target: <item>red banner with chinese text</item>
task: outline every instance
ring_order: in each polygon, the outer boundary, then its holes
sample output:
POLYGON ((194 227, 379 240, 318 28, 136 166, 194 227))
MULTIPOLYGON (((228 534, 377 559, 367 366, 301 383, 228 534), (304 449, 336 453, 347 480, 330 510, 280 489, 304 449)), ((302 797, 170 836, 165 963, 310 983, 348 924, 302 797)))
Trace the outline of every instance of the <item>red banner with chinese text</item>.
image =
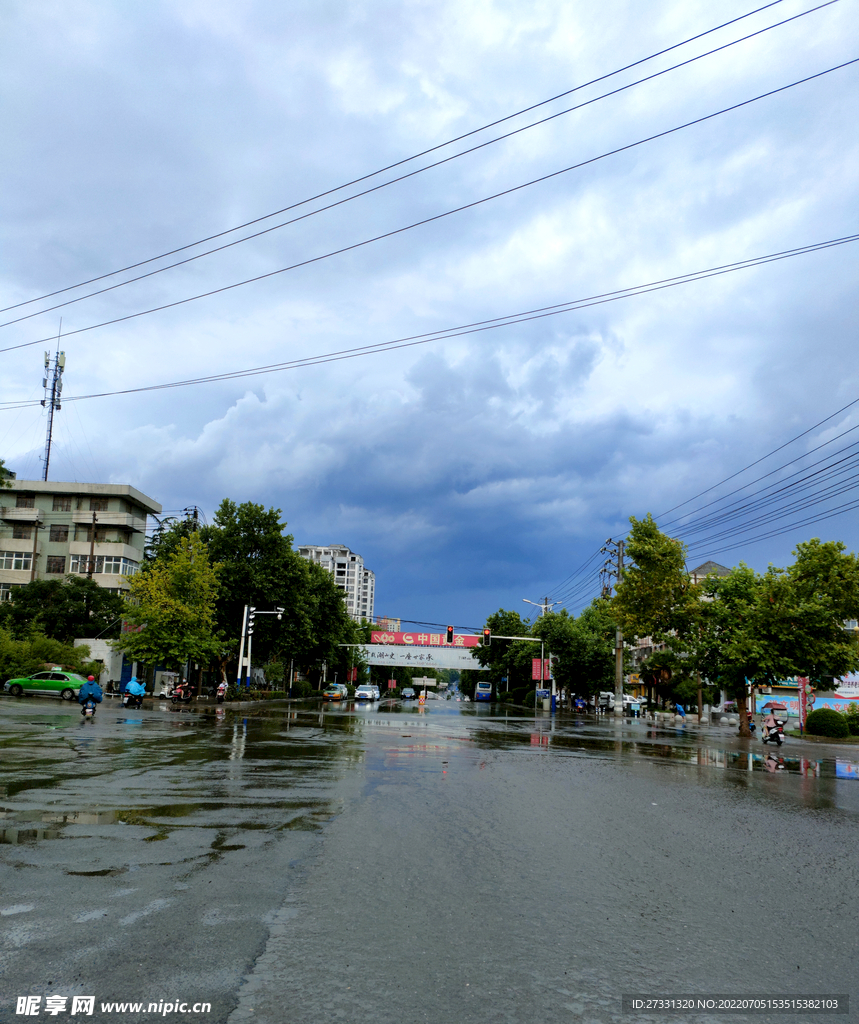
POLYGON ((447 645, 445 633, 410 632, 406 633, 382 631, 372 631, 371 636, 371 644, 394 644, 398 645, 456 647, 475 647, 479 645, 480 637, 476 635, 456 634, 452 645, 447 645))

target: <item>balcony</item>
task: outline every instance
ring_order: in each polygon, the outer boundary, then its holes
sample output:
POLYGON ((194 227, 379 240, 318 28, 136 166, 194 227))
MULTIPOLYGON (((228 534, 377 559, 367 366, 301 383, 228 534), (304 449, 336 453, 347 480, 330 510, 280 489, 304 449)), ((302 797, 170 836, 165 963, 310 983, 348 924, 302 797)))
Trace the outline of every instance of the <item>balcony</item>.
MULTIPOLYGON (((96 511, 98 525, 104 527, 123 527, 143 533, 145 529, 145 520, 128 513, 116 511, 96 511)), ((76 510, 69 513, 72 523, 80 525, 91 525, 93 512, 84 510, 76 510)))
POLYGON ((37 508, 20 508, 12 506, 0 506, 0 515, 5 520, 16 522, 23 522, 32 523, 41 522, 43 513, 41 509, 37 508))

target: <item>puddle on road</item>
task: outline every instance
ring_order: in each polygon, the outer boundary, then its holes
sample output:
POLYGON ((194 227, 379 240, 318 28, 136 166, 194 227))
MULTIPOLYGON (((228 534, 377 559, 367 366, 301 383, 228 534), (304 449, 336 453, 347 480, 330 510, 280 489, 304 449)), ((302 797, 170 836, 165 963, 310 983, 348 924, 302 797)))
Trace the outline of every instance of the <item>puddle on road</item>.
POLYGON ((335 783, 361 755, 354 727, 349 721, 329 722, 315 711, 255 709, 250 713, 216 713, 214 709, 182 715, 156 714, 144 719, 102 716, 93 728, 81 729, 79 721, 58 709, 47 720, 42 708, 30 719, 27 708, 18 706, 15 715, 0 716, 0 744, 5 768, 0 784, 0 844, 14 845, 58 839, 85 839, 89 836, 129 837, 147 843, 162 843, 187 829, 188 841, 201 829, 218 838, 205 844, 216 857, 246 848, 235 836, 284 830, 317 831, 343 807, 332 794, 335 783))
POLYGON ((239 835, 287 830, 319 831, 342 807, 332 796, 334 784, 360 762, 369 775, 452 770, 450 762, 475 768, 484 751, 530 751, 541 756, 587 757, 720 770, 731 773, 796 776, 817 780, 859 780, 859 762, 850 757, 810 756, 783 749, 732 747, 728 736, 694 730, 667 730, 635 722, 616 726, 572 716, 536 716, 533 712, 436 702, 424 707, 383 703, 375 707, 261 707, 238 711, 218 707, 151 714, 143 719, 103 716, 94 728, 85 729, 69 714, 21 713, 0 718, 0 736, 4 765, 0 796, 0 844, 18 845, 29 842, 107 834, 128 826, 145 843, 162 843, 179 830, 205 829, 220 836, 208 848, 217 854, 244 848, 239 835))

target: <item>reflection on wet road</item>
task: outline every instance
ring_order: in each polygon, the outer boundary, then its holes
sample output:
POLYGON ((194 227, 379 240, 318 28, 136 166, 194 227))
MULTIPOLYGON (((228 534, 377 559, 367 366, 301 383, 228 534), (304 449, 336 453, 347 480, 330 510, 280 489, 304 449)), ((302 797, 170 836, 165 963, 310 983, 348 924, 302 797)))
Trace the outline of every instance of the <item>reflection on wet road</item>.
MULTIPOLYGON (((720 729, 658 729, 639 721, 615 722, 443 702, 318 707, 298 704, 178 708, 164 704, 130 713, 103 704, 92 724, 60 702, 8 698, 0 702, 0 854, 3 864, 0 905, 0 1020, 21 994, 95 995, 98 1001, 211 1001, 210 1021, 446 1020, 635 1020, 619 1011, 622 991, 756 991, 764 980, 780 991, 845 991, 856 906, 855 834, 859 810, 858 749, 790 742, 775 752, 720 729)), ((113 1013, 104 1020, 141 1020, 140 1012, 113 1013)))

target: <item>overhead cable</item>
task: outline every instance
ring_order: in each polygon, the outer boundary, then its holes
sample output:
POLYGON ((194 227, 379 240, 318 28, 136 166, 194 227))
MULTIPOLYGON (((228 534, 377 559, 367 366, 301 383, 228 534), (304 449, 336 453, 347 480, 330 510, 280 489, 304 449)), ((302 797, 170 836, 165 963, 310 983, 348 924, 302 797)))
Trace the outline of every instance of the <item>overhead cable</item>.
MULTIPOLYGON (((553 172, 538 177, 460 206, 369 238, 287 266, 201 293, 82 328, 65 332, 65 338, 179 306, 277 276, 345 253, 354 251, 384 239, 393 237, 517 192, 536 184, 542 183, 607 158, 659 139, 733 111, 858 63, 859 57, 848 61, 700 117, 553 172)), ((44 343, 54 338, 43 338, 0 349, 4 352, 44 343)))
MULTIPOLYGON (((121 268, 4 308, 0 308, 0 313, 52 297, 127 272, 207 243, 329 196, 452 145, 551 103, 629 70, 779 4, 784 0, 772 0, 767 4, 715 26, 622 67, 533 104, 441 143, 399 160, 347 182, 243 223, 121 268)), ((828 2, 796 16, 797 17, 829 5, 828 2)))
MULTIPOLYGON (((657 291, 832 248, 859 240, 858 233, 706 269, 532 310, 427 333, 263 366, 159 384, 74 396, 63 396, 66 402, 155 391, 225 381, 301 368, 388 352, 515 325, 657 291)), ((39 405, 38 401, 0 403, 0 411, 39 405)))
MULTIPOLYGON (((648 82, 792 21, 840 1, 827 0, 820 5, 696 56, 568 108, 485 141, 422 167, 272 226, 128 279, 32 312, 0 324, 0 328, 10 326, 129 285, 179 267, 326 212, 450 162, 558 118, 648 82)), ((33 300, 18 305, 30 304, 33 300)))

